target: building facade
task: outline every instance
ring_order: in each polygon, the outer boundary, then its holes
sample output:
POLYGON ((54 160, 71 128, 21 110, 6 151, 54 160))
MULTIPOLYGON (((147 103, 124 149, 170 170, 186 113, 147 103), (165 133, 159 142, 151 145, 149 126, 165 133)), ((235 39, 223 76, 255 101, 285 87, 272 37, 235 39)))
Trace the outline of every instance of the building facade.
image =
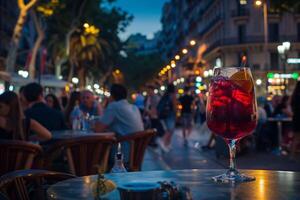
MULTIPOLYGON (((282 87, 272 87, 273 83, 279 83, 278 80, 272 80, 270 73, 283 73, 283 66, 287 65, 284 74, 294 73, 294 77, 285 75, 288 85, 292 88, 295 82, 297 76, 295 73, 299 73, 300 68, 299 64, 286 64, 277 50, 277 46, 283 42, 288 41, 291 43, 291 49, 285 53, 288 58, 298 58, 300 55, 300 15, 287 13, 275 14, 268 11, 267 24, 264 23, 264 14, 263 7, 256 6, 254 0, 187 0, 181 1, 173 0, 166 4, 163 10, 162 22, 163 26, 162 34, 163 50, 165 59, 171 59, 178 52, 187 45, 189 40, 193 39, 197 41, 197 46, 187 57, 193 57, 182 61, 182 67, 188 59, 193 61, 196 67, 198 62, 205 63, 204 68, 210 69, 216 66, 224 67, 241 66, 243 57, 247 58, 246 65, 251 68, 256 80, 261 79, 261 86, 258 90, 263 90, 269 93, 276 93, 280 94, 282 87), (267 43, 265 43, 265 26, 267 26, 268 34, 267 43)), ((181 69, 176 71, 182 72, 181 69)))

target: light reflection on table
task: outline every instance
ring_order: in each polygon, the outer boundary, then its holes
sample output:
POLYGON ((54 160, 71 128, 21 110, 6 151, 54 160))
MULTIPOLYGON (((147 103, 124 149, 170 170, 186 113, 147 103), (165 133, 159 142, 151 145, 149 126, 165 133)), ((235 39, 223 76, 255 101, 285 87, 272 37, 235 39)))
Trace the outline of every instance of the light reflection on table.
MULTIPOLYGON (((169 171, 148 171, 117 174, 105 174, 105 177, 111 179, 118 185, 122 183, 138 181, 150 182, 165 181, 173 181, 179 185, 184 185, 190 188, 193 199, 198 200, 204 199, 207 200, 213 199, 218 200, 228 199, 233 200, 248 199, 271 200, 292 199, 290 200, 300 199, 300 172, 266 171, 268 170, 242 170, 243 173, 256 177, 256 181, 236 184, 222 183, 216 183, 211 180, 211 177, 222 173, 226 170, 173 170, 169 171)), ((91 188, 91 184, 96 180, 97 176, 87 176, 68 180, 55 184, 48 189, 48 196, 53 199, 94 199, 94 198, 91 188)), ((108 195, 107 194, 107 199, 119 200, 118 190, 116 190, 108 195)))

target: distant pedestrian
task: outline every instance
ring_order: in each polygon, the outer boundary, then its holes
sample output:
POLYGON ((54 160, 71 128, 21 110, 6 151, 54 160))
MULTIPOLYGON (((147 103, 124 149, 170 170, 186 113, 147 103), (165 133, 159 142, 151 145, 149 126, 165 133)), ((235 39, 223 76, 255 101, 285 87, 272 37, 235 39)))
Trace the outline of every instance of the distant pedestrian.
POLYGON ((47 105, 51 108, 52 108, 61 112, 62 110, 60 103, 57 97, 53 94, 49 94, 45 96, 45 100, 47 105))
POLYGON ((191 133, 192 129, 193 113, 194 102, 194 98, 190 93, 190 89, 189 87, 185 87, 184 90, 184 95, 179 98, 179 101, 182 107, 181 111, 182 127, 182 132, 184 140, 184 145, 187 146, 188 144, 187 138, 191 133))
POLYGON ((271 101, 272 102, 266 102, 264 106, 265 112, 266 110, 267 117, 272 117, 275 110, 280 103, 281 101, 281 97, 278 95, 274 95, 271 101))
POLYGON ((142 115, 143 115, 145 106, 145 97, 139 92, 137 92, 136 97, 134 101, 134 105, 136 105, 139 109, 142 115))
POLYGON ((280 102, 276 108, 274 109, 273 116, 276 117, 291 117, 293 115, 292 112, 289 99, 290 99, 289 96, 286 95, 282 97, 280 102))
MULTIPOLYGON (((157 107, 160 100, 160 99, 159 95, 155 94, 154 91, 155 87, 151 85, 147 87, 147 96, 145 100, 145 107, 144 114, 150 121, 150 127, 156 129, 158 134, 157 136, 162 137, 164 134, 164 130, 162 125, 158 117, 157 107)), ((155 142, 156 138, 153 138, 150 144, 156 147, 156 143, 155 142)))
POLYGON ((169 84, 165 93, 160 100, 157 107, 158 115, 159 119, 160 119, 165 131, 165 133, 162 139, 158 139, 157 141, 159 146, 161 147, 163 151, 168 152, 171 148, 171 141, 173 133, 174 133, 176 121, 176 109, 177 105, 176 94, 175 88, 173 84, 169 84))
POLYGON ((201 126, 206 120, 206 107, 205 102, 203 98, 203 96, 196 96, 194 102, 196 108, 195 111, 195 120, 194 120, 196 125, 201 126))
POLYGON ((294 136, 291 148, 291 151, 290 158, 293 159, 295 158, 295 153, 300 142, 300 81, 298 81, 294 90, 293 95, 292 93, 291 105, 293 113, 293 122, 292 120, 293 128, 293 132, 294 136))
POLYGON ((37 83, 30 83, 25 86, 24 91, 24 95, 26 99, 29 104, 29 108, 25 110, 25 113, 26 117, 33 118, 49 130, 51 131, 54 130, 62 130, 66 129, 63 113, 52 108, 51 108, 45 104, 43 96, 43 89, 41 85, 37 83))

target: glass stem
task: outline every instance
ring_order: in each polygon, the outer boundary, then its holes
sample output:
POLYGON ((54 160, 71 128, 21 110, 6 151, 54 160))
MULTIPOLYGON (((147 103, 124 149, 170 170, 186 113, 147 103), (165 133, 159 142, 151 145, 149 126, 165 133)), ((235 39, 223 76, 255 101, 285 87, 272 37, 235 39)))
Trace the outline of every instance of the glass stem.
POLYGON ((236 171, 235 157, 236 153, 236 140, 229 140, 228 142, 230 157, 230 165, 229 170, 232 171, 236 171))

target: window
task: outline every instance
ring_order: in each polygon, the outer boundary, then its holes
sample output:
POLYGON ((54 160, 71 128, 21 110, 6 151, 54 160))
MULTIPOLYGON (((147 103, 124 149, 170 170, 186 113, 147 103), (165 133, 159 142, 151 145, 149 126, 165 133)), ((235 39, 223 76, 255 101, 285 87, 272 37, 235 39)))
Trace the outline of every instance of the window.
POLYGON ((271 65, 271 69, 276 70, 280 69, 279 68, 279 57, 278 52, 271 52, 270 55, 270 59, 271 63, 270 61, 271 65))
POLYGON ((239 25, 238 28, 238 43, 245 43, 246 41, 246 25, 242 24, 244 25, 239 25))
POLYGON ((297 26, 297 41, 300 42, 300 23, 298 23, 297 26))
POLYGON ((278 23, 270 23, 268 29, 269 27, 269 42, 279 42, 279 27, 278 23))

